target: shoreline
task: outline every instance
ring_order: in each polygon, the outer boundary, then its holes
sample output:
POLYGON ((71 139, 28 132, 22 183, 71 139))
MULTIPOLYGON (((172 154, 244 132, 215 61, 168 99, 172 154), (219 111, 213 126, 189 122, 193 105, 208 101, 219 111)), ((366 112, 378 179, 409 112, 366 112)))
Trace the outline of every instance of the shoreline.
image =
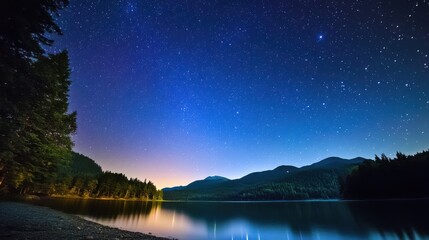
POLYGON ((429 200, 429 197, 413 198, 379 198, 357 199, 330 198, 328 199, 301 199, 279 200, 177 200, 165 199, 159 200, 132 198, 109 198, 105 197, 101 198, 89 197, 85 197, 73 195, 52 195, 48 196, 26 195, 18 195, 14 196, 0 196, 0 202, 26 202, 34 200, 35 201, 40 201, 46 199, 69 199, 90 200, 113 201, 120 201, 143 202, 153 202, 166 203, 170 202, 191 203, 205 202, 212 203, 269 203, 296 202, 359 202, 394 201, 425 201, 429 200))
POLYGON ((0 201, 0 239, 90 239, 130 239, 153 240, 170 240, 175 238, 164 238, 138 232, 133 232, 106 226, 86 220, 80 217, 48 208, 24 203, 5 201, 0 201))
POLYGON ((58 199, 56 198, 63 199, 73 199, 92 200, 106 200, 125 201, 130 201, 149 202, 163 202, 164 200, 143 199, 137 198, 119 198, 103 197, 99 198, 93 197, 84 197, 73 195, 51 195, 49 196, 44 197, 40 197, 41 199, 45 198, 49 198, 58 199))
POLYGON ((34 195, 25 195, 27 196, 4 197, 0 197, 0 202, 5 201, 18 202, 32 200, 38 201, 46 199, 71 199, 90 200, 113 201, 122 201, 145 202, 153 202, 166 203, 170 202, 193 203, 203 202, 214 203, 269 203, 296 202, 363 202, 386 201, 425 201, 429 200, 429 197, 413 198, 379 198, 357 199, 344 199, 340 198, 320 199, 302 199, 280 200, 171 200, 167 199, 159 200, 144 199, 128 198, 104 198, 84 197, 72 195, 57 195, 45 196, 41 197, 34 195))

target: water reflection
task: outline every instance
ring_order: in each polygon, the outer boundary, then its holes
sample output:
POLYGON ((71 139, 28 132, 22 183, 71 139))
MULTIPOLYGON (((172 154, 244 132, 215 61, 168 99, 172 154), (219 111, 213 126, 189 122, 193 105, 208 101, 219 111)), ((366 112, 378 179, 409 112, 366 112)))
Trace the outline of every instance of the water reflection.
POLYGON ((90 220, 111 226, 133 231, 148 232, 162 236, 170 236, 181 239, 346 239, 404 239, 429 238, 429 230, 426 218, 429 214, 429 201, 390 201, 360 202, 327 201, 291 202, 151 202, 62 199, 53 199, 38 203, 70 213, 80 215, 90 220))

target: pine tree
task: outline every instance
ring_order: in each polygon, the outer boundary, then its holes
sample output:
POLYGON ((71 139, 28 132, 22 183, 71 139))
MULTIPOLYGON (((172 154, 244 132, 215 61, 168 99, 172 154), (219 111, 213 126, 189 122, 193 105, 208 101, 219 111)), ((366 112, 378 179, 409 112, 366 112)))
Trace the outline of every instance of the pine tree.
POLYGON ((50 45, 54 42, 46 37, 46 33, 62 34, 60 30, 53 20, 53 16, 68 4, 68 0, 43 0, 37 1, 15 0, 0 1, 0 129, 0 189, 8 189, 24 193, 28 191, 46 191, 45 187, 51 178, 48 173, 54 172, 59 159, 66 159, 67 152, 71 147, 70 135, 76 128, 75 113, 67 114, 69 81, 68 57, 66 51, 56 55, 46 56, 41 45, 50 45))

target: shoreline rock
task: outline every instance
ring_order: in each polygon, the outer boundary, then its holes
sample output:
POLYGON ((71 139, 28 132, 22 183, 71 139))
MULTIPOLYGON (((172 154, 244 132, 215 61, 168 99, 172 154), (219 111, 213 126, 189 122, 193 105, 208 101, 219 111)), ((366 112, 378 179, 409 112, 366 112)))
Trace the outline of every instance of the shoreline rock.
POLYGON ((170 238, 163 238, 137 232, 132 232, 106 226, 86 220, 77 216, 67 214, 46 207, 36 206, 28 204, 13 202, 0 202, 0 239, 79 239, 130 239, 153 240, 165 240, 170 238))

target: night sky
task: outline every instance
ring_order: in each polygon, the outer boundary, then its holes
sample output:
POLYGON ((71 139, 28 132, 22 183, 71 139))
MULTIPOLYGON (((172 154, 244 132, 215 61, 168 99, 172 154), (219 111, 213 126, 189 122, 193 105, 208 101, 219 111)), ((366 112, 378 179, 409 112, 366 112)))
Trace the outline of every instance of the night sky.
POLYGON ((70 4, 57 20, 65 35, 57 38, 53 51, 67 48, 71 59, 72 81, 70 96, 70 109, 78 111, 78 130, 74 138, 74 150, 91 157, 106 170, 123 173, 130 177, 152 180, 159 187, 179 185, 211 175, 220 175, 230 178, 237 178, 251 172, 275 168, 280 165, 306 165, 330 156, 351 158, 359 156, 373 158, 375 154, 385 153, 389 156, 397 151, 410 154, 429 148, 429 0, 353 1, 289 1, 217 0, 203 1, 143 0, 105 1, 72 0, 70 4))

